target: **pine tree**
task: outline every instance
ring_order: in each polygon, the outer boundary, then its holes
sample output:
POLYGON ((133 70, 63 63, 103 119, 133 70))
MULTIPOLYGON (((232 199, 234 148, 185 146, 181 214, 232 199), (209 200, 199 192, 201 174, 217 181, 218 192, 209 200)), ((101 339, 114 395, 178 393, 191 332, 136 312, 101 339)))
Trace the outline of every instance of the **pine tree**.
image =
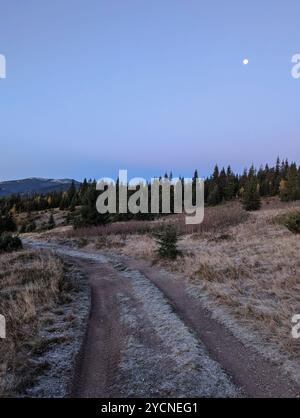
POLYGON ((177 243, 179 238, 179 234, 175 228, 171 226, 167 226, 164 230, 155 234, 154 235, 156 239, 156 242, 158 245, 157 253, 160 257, 175 260, 180 253, 177 247, 177 243))
POLYGON ((284 183, 284 187, 282 187, 280 193, 280 197, 282 201, 294 201, 300 199, 300 179, 296 164, 294 163, 293 162, 287 171, 286 180, 284 183))
POLYGON ((55 223, 54 218, 52 213, 51 212, 48 222, 48 229, 50 230, 54 228, 55 227, 55 223))
POLYGON ((217 185, 213 185, 213 187, 211 191, 209 191, 208 200, 207 199, 208 204, 213 206, 217 205, 221 202, 222 198, 219 190, 219 186, 216 184, 217 185))
POLYGON ((230 200, 234 198, 236 194, 236 180, 234 175, 232 171, 230 166, 228 166, 226 174, 226 182, 224 190, 224 194, 225 200, 230 200))
POLYGON ((70 203, 69 200, 67 191, 66 193, 65 191, 62 195, 59 207, 61 209, 59 210, 64 210, 68 208, 70 203))
POLYGON ((279 194, 280 182, 281 178, 280 171, 280 160, 278 156, 276 163, 274 174, 273 185, 273 191, 272 195, 274 196, 279 194))
POLYGON ((222 168, 220 172, 219 178, 218 180, 218 184, 220 196, 220 200, 222 201, 225 200, 226 187, 227 181, 227 176, 224 168, 222 168))
POLYGON ((12 232, 16 231, 17 227, 14 218, 11 213, 10 213, 3 216, 0 216, 0 234, 4 232, 12 232))
POLYGON ((208 182, 209 183, 208 190, 208 194, 207 201, 209 205, 215 205, 219 204, 222 200, 222 196, 220 191, 219 182, 220 175, 218 166, 216 165, 214 169, 213 175, 211 177, 208 182))
POLYGON ((242 203, 245 210, 250 211, 254 211, 260 209, 261 205, 261 200, 259 192, 259 187, 257 182, 255 178, 251 177, 248 181, 245 187, 244 193, 243 194, 242 203))
POLYGON ((77 194, 77 191, 74 180, 72 180, 72 182, 68 191, 68 199, 70 205, 71 203, 75 198, 77 194))
POLYGON ((195 205, 196 205, 196 201, 197 185, 198 178, 199 179, 198 171, 197 168, 194 172, 194 174, 192 180, 192 204, 195 205))
POLYGON ((110 216, 108 213, 104 214, 100 214, 97 210, 96 205, 97 198, 99 193, 96 189, 96 181, 90 184, 88 189, 84 197, 84 201, 80 211, 79 216, 75 217, 74 224, 75 228, 78 228, 88 226, 94 226, 107 224, 110 220, 110 216))

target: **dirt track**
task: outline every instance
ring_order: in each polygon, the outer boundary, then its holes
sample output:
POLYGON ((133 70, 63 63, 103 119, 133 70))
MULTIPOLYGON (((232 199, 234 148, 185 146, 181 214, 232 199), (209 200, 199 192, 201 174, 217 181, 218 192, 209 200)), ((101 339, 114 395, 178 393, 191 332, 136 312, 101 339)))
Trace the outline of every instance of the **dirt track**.
POLYGON ((199 300, 189 295, 184 280, 174 280, 172 276, 142 261, 136 261, 114 255, 106 255, 35 242, 30 245, 51 248, 68 257, 72 257, 88 275, 92 292, 92 309, 85 342, 78 364, 73 385, 72 396, 81 397, 203 397, 234 397, 238 396, 261 397, 296 397, 300 392, 278 368, 247 348, 222 325, 212 319, 210 314, 199 304, 199 300))

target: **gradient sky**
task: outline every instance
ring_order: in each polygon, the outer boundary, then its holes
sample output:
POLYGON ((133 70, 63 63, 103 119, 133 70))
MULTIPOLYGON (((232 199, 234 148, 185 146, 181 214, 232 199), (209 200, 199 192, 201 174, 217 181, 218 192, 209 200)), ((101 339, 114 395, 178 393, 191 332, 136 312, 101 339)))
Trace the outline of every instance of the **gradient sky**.
POLYGON ((86 177, 117 176, 118 168, 128 168, 130 177, 136 175, 150 177, 172 169, 175 174, 191 175, 194 169, 198 167, 202 176, 208 174, 215 164, 228 165, 239 171, 250 164, 273 163, 278 155, 300 162, 300 79, 296 80, 291 77, 291 57, 300 51, 300 0, 226 0, 10 0, 0 0, 0 53, 5 55, 7 60, 7 79, 0 81, 0 125, 1 129, 0 180, 37 176, 54 178, 71 177, 79 179, 86 177), (241 63, 246 56, 251 61, 247 67, 241 63))

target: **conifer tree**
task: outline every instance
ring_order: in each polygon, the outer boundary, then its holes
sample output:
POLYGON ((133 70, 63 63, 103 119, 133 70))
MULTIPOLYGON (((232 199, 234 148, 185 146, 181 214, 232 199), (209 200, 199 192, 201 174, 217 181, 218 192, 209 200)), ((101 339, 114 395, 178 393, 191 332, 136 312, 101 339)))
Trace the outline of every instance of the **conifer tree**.
POLYGON ((79 215, 74 219, 74 226, 77 228, 88 226, 92 226, 103 225, 110 222, 110 216, 108 213, 104 214, 100 214, 97 210, 96 205, 97 198, 99 193, 96 189, 96 181, 90 184, 88 189, 85 194, 83 204, 80 211, 79 215))
POLYGON ((159 232, 154 235, 156 239, 158 246, 157 252, 160 257, 164 258, 168 258, 173 260, 177 258, 177 257, 180 253, 177 247, 177 243, 179 238, 179 234, 175 228, 171 226, 167 226, 163 231, 159 232))
POLYGON ((260 209, 261 205, 261 200, 259 192, 259 186, 255 178, 254 177, 250 177, 245 187, 245 188, 242 199, 242 203, 245 210, 250 211, 254 211, 260 209))
POLYGON ((208 204, 214 206, 219 204, 222 200, 222 198, 219 190, 219 186, 216 184, 214 184, 212 189, 209 193, 208 198, 208 204))
POLYGON ((54 218, 52 213, 51 212, 48 222, 48 229, 50 230, 54 228, 55 227, 55 223, 54 218))
POLYGON ((0 234, 4 232, 12 232, 16 231, 17 228, 15 220, 11 213, 9 213, 3 216, 0 216, 0 234))
POLYGON ((228 166, 226 174, 226 179, 224 191, 224 196, 225 200, 230 200, 234 198, 236 193, 235 191, 236 187, 235 182, 236 184, 236 180, 234 175, 232 171, 230 166, 228 166))
POLYGON ((300 179, 297 167, 295 163, 292 163, 290 167, 288 168, 286 178, 280 192, 280 197, 282 201, 294 201, 300 199, 300 179))

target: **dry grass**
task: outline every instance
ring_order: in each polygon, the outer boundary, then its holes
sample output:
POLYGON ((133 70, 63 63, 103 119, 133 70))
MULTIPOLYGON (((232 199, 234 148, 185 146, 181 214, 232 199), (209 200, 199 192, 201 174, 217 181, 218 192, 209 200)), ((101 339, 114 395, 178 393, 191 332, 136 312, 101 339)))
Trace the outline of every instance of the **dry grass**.
POLYGON ((300 207, 300 202, 290 203, 279 202, 277 198, 265 199, 261 210, 250 215, 242 210, 237 202, 206 209, 204 221, 202 225, 185 227, 183 216, 169 216, 159 220, 150 222, 136 222, 118 223, 103 227, 72 231, 67 238, 72 240, 85 239, 88 247, 95 249, 113 249, 124 254, 156 261, 156 245, 152 233, 167 223, 175 224, 183 235, 179 245, 183 255, 176 261, 159 261, 163 267, 190 278, 190 292, 205 301, 212 310, 220 309, 248 335, 259 336, 265 347, 265 352, 270 353, 274 347, 291 360, 299 360, 300 341, 291 338, 291 319, 294 314, 300 313, 300 237, 292 233, 281 223, 282 216, 300 207))
MULTIPOLYGON (((56 208, 49 210, 35 211, 31 213, 31 217, 34 222, 36 223, 37 231, 44 225, 48 223, 50 215, 51 214, 52 214, 55 222, 56 227, 61 227, 66 226, 66 220, 68 215, 68 211, 66 210, 61 210, 57 208, 56 208)), ((27 221, 28 213, 24 212, 22 213, 17 214, 15 218, 19 229, 20 227, 21 229, 22 224, 27 221)))
MULTIPOLYGON (((152 257, 154 248, 153 233, 161 230, 168 225, 174 226, 180 234, 185 235, 193 234, 196 239, 199 236, 216 234, 216 230, 220 232, 225 231, 231 226, 240 224, 247 221, 249 214, 243 210, 238 202, 234 202, 229 204, 216 207, 210 207, 206 209, 204 223, 197 225, 186 225, 185 220, 185 215, 171 215, 159 218, 153 221, 139 221, 117 222, 103 226, 83 228, 74 230, 64 231, 59 241, 67 243, 73 242, 76 246, 80 247, 89 245, 98 249, 109 248, 123 249, 125 253, 129 254, 135 251, 135 255, 146 257, 152 257)), ((55 240, 59 239, 60 235, 56 231, 55 240)))
MULTIPOLYGON (((160 230, 165 226, 169 224, 173 225, 182 235, 181 241, 184 242, 190 238, 196 241, 205 237, 212 239, 216 236, 220 236, 226 239, 226 232, 229 228, 246 222, 250 215, 242 209, 237 201, 226 205, 221 205, 217 207, 210 207, 206 209, 204 223, 197 225, 186 225, 184 215, 174 215, 164 218, 159 221, 146 222, 142 222, 144 233, 141 232, 139 222, 130 222, 126 223, 109 225, 105 227, 89 228, 83 230, 73 231, 69 234, 75 242, 79 239, 84 237, 90 244, 90 248, 103 249, 103 248, 116 249, 125 254, 154 260, 156 245, 153 236, 153 232, 160 230)), ((181 249, 183 249, 186 255, 187 249, 180 244, 181 249)))
POLYGON ((62 284, 63 274, 63 266, 60 260, 51 255, 47 255, 40 252, 32 251, 22 251, 16 253, 1 255, 0 258, 1 269, 0 276, 0 312, 6 317, 7 339, 1 340, 0 349, 0 365, 1 369, 0 384, 0 395, 8 394, 12 393, 19 383, 18 376, 26 366, 26 358, 23 358, 23 352, 34 338, 37 333, 39 325, 39 317, 41 312, 55 305, 58 299, 62 284))
POLYGON ((299 237, 291 233, 283 225, 273 222, 284 210, 273 209, 254 214, 246 224, 232 228, 229 232, 231 239, 227 240, 200 240, 196 242, 189 239, 183 245, 191 250, 193 255, 184 258, 184 262, 175 267, 190 277, 192 282, 191 292, 200 297, 209 296, 211 309, 218 307, 224 308, 236 322, 240 326, 244 327, 244 334, 250 331, 257 332, 262 339, 265 353, 271 355, 272 348, 276 347, 286 359, 299 360, 300 341, 292 338, 291 333, 292 325, 291 321, 292 316, 300 312, 300 242, 299 237))
POLYGON ((179 231, 183 233, 179 246, 183 255, 176 261, 159 261, 163 267, 190 279, 190 292, 214 312, 223 317, 223 321, 242 339, 259 349, 268 357, 273 359, 276 352, 276 360, 285 364, 285 368, 293 373, 300 383, 300 375, 295 364, 299 365, 300 341, 291 338, 292 316, 300 313, 300 236, 290 232, 282 223, 282 217, 300 207, 300 202, 290 203, 279 202, 276 198, 263 200, 262 210, 249 214, 244 212, 237 202, 206 209, 203 225, 186 227, 182 216, 169 216, 158 221, 117 223, 104 227, 84 229, 70 232, 68 236, 64 233, 67 241, 85 240, 85 244, 92 249, 114 249, 118 252, 135 257, 141 257, 157 262, 155 252, 156 246, 152 232, 170 222, 178 227, 179 231), (293 368, 287 365, 289 361, 293 361, 293 368))
POLYGON ((107 225, 90 227, 75 229, 68 232, 67 237, 70 238, 80 238, 87 237, 87 238, 104 236, 117 235, 122 235, 124 236, 132 234, 145 234, 150 233, 158 229, 161 229, 164 225, 168 223, 168 218, 163 219, 154 221, 138 221, 116 222, 107 225))
MULTIPOLYGON (((299 361, 300 340, 292 339, 291 332, 292 325, 291 319, 294 314, 300 313, 300 237, 292 233, 280 222, 283 215, 299 208, 300 202, 285 204, 272 199, 268 203, 264 202, 263 208, 246 219, 234 205, 227 205, 209 209, 206 213, 206 219, 199 232, 184 235, 179 245, 184 256, 175 261, 159 261, 163 267, 190 278, 190 290, 193 295, 209 302, 207 306, 214 310, 219 309, 229 315, 230 320, 237 324, 245 335, 253 333, 253 342, 257 335, 262 339, 258 343, 264 346, 264 353, 270 356, 274 347, 288 360, 299 361), (237 220, 232 222, 232 217, 237 213, 237 220)), ((149 259, 155 262, 155 242, 151 236, 132 235, 127 237, 121 251, 125 254, 149 259)))

